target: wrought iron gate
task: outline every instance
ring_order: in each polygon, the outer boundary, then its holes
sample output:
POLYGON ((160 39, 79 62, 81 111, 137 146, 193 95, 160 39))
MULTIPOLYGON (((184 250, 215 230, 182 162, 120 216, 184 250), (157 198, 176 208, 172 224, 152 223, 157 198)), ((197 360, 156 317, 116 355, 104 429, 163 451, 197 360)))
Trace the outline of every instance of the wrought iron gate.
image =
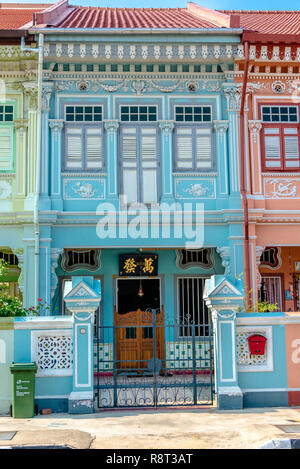
POLYGON ((205 332, 203 324, 194 324, 183 320, 179 323, 163 321, 163 310, 147 310, 124 314, 122 318, 117 318, 116 312, 114 325, 97 324, 95 332, 94 348, 95 366, 94 370, 95 406, 99 408, 126 407, 145 407, 199 405, 212 405, 214 393, 212 335, 211 326, 205 324, 205 332))

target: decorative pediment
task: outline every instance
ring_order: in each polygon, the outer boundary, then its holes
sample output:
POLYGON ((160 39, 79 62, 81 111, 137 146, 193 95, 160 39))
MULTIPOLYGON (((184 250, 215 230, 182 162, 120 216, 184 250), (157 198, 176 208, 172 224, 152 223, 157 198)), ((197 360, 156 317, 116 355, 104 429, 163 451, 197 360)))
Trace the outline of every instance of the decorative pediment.
POLYGON ((64 298, 64 300, 69 300, 74 298, 87 299, 93 299, 100 298, 100 295, 99 295, 89 286, 83 281, 80 281, 64 298))
POLYGON ((72 289, 64 298, 64 300, 68 309, 71 313, 85 312, 92 313, 96 311, 100 303, 101 295, 85 282, 82 280, 77 283, 72 289))
POLYGON ((217 287, 209 293, 209 297, 212 298, 212 297, 217 298, 227 297, 234 298, 240 298, 243 296, 241 292, 230 282, 228 280, 224 279, 221 283, 217 285, 217 287))

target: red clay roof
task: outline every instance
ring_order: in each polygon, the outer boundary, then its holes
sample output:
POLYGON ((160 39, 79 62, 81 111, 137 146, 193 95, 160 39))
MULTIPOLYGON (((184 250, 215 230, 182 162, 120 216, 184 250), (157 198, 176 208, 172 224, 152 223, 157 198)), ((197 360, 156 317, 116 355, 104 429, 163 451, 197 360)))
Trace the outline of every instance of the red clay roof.
POLYGON ((249 29, 264 34, 300 34, 300 11, 245 11, 243 10, 239 11, 219 10, 223 13, 228 14, 236 14, 240 16, 240 20, 241 28, 249 29))
POLYGON ((36 12, 43 11, 43 8, 38 8, 39 4, 30 8, 0 8, 0 29, 10 30, 11 29, 17 29, 30 22, 33 20, 33 13, 36 12))
POLYGON ((218 27, 213 23, 204 19, 195 16, 183 8, 109 8, 87 7, 77 7, 68 17, 56 26, 63 28, 214 28, 218 27))

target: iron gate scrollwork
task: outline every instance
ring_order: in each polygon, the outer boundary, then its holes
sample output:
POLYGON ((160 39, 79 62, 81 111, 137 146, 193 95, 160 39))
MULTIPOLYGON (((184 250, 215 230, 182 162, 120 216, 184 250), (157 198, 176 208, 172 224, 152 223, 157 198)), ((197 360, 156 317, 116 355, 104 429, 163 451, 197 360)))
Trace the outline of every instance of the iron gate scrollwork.
POLYGON ((97 324, 94 342, 94 353, 95 361, 94 374, 95 408, 132 407, 185 406, 195 405, 212 405, 214 392, 213 371, 213 354, 212 331, 210 325, 205 325, 205 335, 203 335, 203 324, 195 324, 187 319, 179 322, 164 320, 163 310, 150 310, 138 311, 131 315, 125 315, 119 320, 115 319, 114 325, 103 325, 97 324))

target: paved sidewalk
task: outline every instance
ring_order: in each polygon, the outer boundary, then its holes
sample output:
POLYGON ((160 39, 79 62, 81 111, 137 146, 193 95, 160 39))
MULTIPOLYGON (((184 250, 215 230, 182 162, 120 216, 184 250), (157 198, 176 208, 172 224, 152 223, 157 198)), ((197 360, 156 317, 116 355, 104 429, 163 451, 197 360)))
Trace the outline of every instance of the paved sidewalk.
POLYGON ((103 411, 98 413, 86 415, 53 414, 44 416, 40 415, 32 419, 15 419, 5 416, 0 416, 0 438, 2 432, 17 431, 12 440, 0 440, 0 446, 64 445, 80 449, 233 449, 250 449, 259 448, 272 440, 284 440, 300 438, 300 411, 300 407, 293 408, 272 408, 250 409, 239 411, 220 411, 215 408, 195 409, 151 409, 103 411), (286 433, 276 425, 294 425, 295 433, 286 433))

